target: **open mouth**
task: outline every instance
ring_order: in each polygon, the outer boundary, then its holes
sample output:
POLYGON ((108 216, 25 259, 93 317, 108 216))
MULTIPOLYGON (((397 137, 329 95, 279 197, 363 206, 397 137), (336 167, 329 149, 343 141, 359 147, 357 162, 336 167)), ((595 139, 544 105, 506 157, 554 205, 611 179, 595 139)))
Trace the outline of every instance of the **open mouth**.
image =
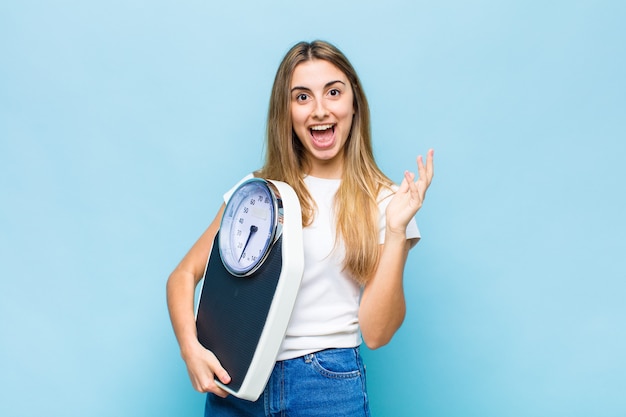
POLYGON ((321 143, 325 143, 331 140, 334 136, 335 128, 335 124, 328 124, 324 125, 320 125, 314 126, 309 129, 311 135, 315 141, 321 143))

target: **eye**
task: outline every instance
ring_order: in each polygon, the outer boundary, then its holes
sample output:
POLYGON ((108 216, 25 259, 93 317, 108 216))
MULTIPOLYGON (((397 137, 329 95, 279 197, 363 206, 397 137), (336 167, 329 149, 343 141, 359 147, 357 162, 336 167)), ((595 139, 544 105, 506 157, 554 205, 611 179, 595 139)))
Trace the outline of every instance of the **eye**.
POLYGON ((300 93, 295 96, 295 100, 298 102, 302 102, 306 101, 309 97, 308 94, 304 93, 300 93))
POLYGON ((329 90, 328 94, 332 97, 338 97, 341 93, 339 89, 334 88, 334 89, 329 90))

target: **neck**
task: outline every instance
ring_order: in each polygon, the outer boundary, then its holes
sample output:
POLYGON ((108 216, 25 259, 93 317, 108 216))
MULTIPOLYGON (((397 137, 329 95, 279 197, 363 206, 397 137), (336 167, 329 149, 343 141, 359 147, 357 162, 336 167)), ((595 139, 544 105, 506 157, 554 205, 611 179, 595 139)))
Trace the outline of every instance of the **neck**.
POLYGON ((307 174, 318 178, 329 179, 341 179, 343 174, 343 158, 334 158, 330 160, 319 160, 309 161, 308 167, 307 174))

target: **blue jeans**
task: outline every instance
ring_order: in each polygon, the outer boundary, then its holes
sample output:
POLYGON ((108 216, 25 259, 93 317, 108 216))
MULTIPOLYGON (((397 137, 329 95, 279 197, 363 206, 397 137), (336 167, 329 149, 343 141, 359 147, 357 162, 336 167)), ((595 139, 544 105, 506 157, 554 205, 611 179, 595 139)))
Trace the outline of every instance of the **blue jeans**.
POLYGON ((239 399, 231 395, 224 399, 208 393, 205 410, 205 417, 343 417, 370 417, 366 385, 365 370, 358 348, 329 349, 276 363, 264 391, 256 402, 252 402, 239 399))

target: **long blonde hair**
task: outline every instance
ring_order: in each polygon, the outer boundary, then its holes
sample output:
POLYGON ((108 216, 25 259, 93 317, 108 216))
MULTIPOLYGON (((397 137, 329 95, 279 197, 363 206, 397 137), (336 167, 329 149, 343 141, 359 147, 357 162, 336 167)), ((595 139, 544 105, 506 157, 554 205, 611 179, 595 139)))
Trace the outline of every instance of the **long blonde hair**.
POLYGON ((345 145, 343 174, 340 187, 335 198, 336 224, 337 237, 343 240, 345 247, 344 269, 360 284, 365 284, 374 273, 379 260, 378 197, 383 187, 390 187, 392 182, 381 172, 374 159, 371 139, 369 105, 356 72, 344 54, 331 44, 320 40, 309 43, 303 41, 295 45, 288 51, 277 70, 270 99, 267 123, 266 154, 264 167, 254 175, 286 182, 292 186, 300 200, 303 216, 303 227, 311 224, 316 208, 303 179, 308 170, 304 148, 294 132, 290 112, 290 86, 294 70, 298 64, 315 59, 328 61, 341 70, 348 78, 354 95, 354 115, 350 135, 345 145))

